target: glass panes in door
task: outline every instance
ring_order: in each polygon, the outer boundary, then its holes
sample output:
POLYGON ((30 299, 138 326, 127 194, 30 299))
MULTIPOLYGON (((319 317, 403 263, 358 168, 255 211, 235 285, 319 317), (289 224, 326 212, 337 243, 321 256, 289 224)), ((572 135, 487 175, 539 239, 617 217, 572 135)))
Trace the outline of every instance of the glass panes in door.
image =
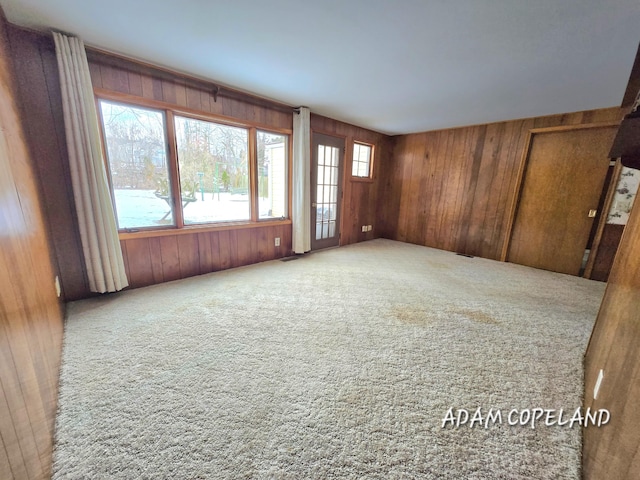
POLYGON ((316 240, 330 238, 336 236, 336 222, 338 206, 339 162, 339 148, 327 145, 318 145, 317 160, 317 178, 316 207, 316 240))

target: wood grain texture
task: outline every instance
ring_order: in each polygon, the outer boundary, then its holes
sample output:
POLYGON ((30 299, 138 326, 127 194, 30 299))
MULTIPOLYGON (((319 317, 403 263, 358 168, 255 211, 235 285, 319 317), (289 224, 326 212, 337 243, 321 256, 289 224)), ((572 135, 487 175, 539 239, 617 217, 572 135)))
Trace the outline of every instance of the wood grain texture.
POLYGON ((381 182, 377 198, 377 210, 379 214, 379 236, 492 259, 501 259, 510 227, 510 221, 515 204, 518 185, 518 177, 529 130, 537 128, 619 121, 626 111, 620 108, 607 109, 541 117, 393 137, 393 154, 380 170, 385 180, 381 182))
POLYGON ((594 258, 593 266, 589 278, 600 281, 606 282, 608 279, 625 226, 623 225, 605 224, 600 240, 597 252, 594 258))
POLYGON ((125 267, 131 288, 136 288, 231 268, 285 257, 291 254, 291 225, 271 225, 265 222, 254 227, 235 230, 227 230, 203 232, 194 231, 177 235, 170 234, 160 237, 143 237, 121 240, 125 262, 125 267), (281 243, 279 247, 275 247, 275 237, 280 237, 281 243))
POLYGON ((345 138, 345 153, 343 157, 342 194, 342 207, 340 222, 340 245, 346 245, 379 237, 377 203, 380 186, 387 178, 382 172, 391 163, 392 147, 391 137, 383 134, 311 113, 311 131, 319 133, 345 138), (357 179, 353 180, 351 176, 353 157, 353 141, 357 141, 374 145, 373 178, 371 182, 364 182, 357 179), (372 225, 372 230, 368 232, 361 232, 361 225, 372 225))
POLYGON ((588 480, 613 479, 637 479, 640 471, 640 401, 640 289, 640 206, 637 202, 632 209, 629 221, 624 231, 609 279, 606 291, 592 335, 585 359, 585 397, 584 406, 594 409, 607 408, 612 416, 608 425, 598 428, 585 428, 583 434, 583 477, 588 480), (600 369, 604 370, 604 378, 601 384, 597 400, 593 400, 593 391, 600 369))
POLYGON ((608 153, 617 129, 616 127, 601 127, 533 133, 511 239, 507 261, 537 268, 574 275, 579 274, 594 221, 587 213, 592 209, 597 211, 610 163, 608 153))
MULTIPOLYGON (((73 199, 64 131, 61 98, 54 45, 50 37, 8 25, 11 53, 16 62, 16 71, 20 78, 19 96, 27 141, 32 152, 39 189, 42 193, 46 224, 54 247, 54 263, 60 276, 65 300, 74 300, 90 296, 73 199)), ((199 80, 190 81, 184 76, 91 50, 89 54, 89 65, 94 87, 126 96, 131 99, 143 99, 161 102, 165 106, 184 109, 204 115, 227 115, 228 121, 245 122, 267 130, 292 131, 292 111, 287 112, 282 105, 227 89, 215 101, 212 84, 199 80)), ((203 237, 209 239, 211 250, 204 241, 201 246, 197 234, 163 236, 143 241, 126 239, 121 242, 125 251, 127 271, 132 275, 131 285, 147 285, 209 271, 236 266, 289 254, 291 224, 276 229, 283 239, 282 247, 274 251, 272 238, 268 244, 266 237, 255 238, 243 233, 204 232, 203 237), (229 251, 220 246, 225 240, 229 251)), ((262 227, 255 227, 250 232, 263 234, 262 227)))
POLYGON ((59 274, 64 299, 71 300, 85 297, 89 288, 81 245, 70 175, 62 109, 62 102, 55 51, 52 40, 37 34, 9 25, 8 30, 12 56, 17 77, 21 79, 18 85, 18 96, 21 108, 21 115, 25 120, 25 135, 35 166, 39 190, 42 196, 45 220, 54 251, 54 265, 59 274))
POLYGON ((42 203, 32 157, 28 149, 18 107, 17 94, 4 15, 0 12, 0 271, 0 439, 0 479, 45 479, 50 477, 54 424, 57 401, 57 388, 63 327, 63 309, 56 296, 54 286, 53 252, 48 241, 48 233, 43 218, 42 203))
POLYGON ((201 80, 188 78, 183 75, 93 50, 89 49, 87 53, 92 81, 94 88, 126 95, 136 98, 164 103, 173 108, 186 110, 207 115, 217 115, 263 128, 292 130, 292 110, 286 111, 281 104, 258 98, 250 95, 226 90, 226 95, 221 94, 216 99, 213 94, 214 84, 201 80))
MULTIPOLYGON (((600 253, 600 245, 603 239, 604 230, 607 225, 607 220, 616 191, 616 187, 618 183, 622 167, 620 158, 612 164, 610 164, 598 211, 597 223, 592 230, 589 243, 590 254, 586 264, 583 276, 586 278, 593 279, 594 267, 597 259, 606 258, 604 250, 602 256, 600 253)), ((606 267, 605 281, 609 274, 620 238, 618 238, 615 248, 610 254, 610 261, 606 267)), ((603 244, 603 249, 607 250, 612 246, 605 238, 605 244, 603 244)), ((596 275, 601 279, 602 273, 602 263, 596 275)))

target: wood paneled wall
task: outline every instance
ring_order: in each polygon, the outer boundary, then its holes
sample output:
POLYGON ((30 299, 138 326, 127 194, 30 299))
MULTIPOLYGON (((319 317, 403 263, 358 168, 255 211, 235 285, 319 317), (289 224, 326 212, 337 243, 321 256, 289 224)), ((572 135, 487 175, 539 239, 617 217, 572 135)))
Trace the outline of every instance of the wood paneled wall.
POLYGON ((127 275, 131 287, 135 288, 259 262, 285 257, 291 253, 291 223, 271 224, 267 223, 255 227, 192 233, 182 232, 174 235, 152 236, 141 236, 134 234, 123 235, 121 242, 127 275), (275 238, 280 238, 280 246, 275 247, 275 238))
POLYGON ((584 430, 583 451, 583 475, 585 479, 638 479, 640 474, 640 434, 638 428, 640 424, 640 318, 640 203, 633 206, 629 222, 625 228, 609 279, 606 291, 585 358, 585 406, 594 409, 604 408, 610 410, 611 418, 610 423, 600 428, 590 427, 584 430), (593 392, 600 368, 605 372, 597 400, 593 400, 593 392))
POLYGON ((378 198, 378 209, 381 213, 379 234, 388 238, 493 259, 500 259, 509 229, 509 223, 517 192, 518 175, 529 130, 535 128, 619 121, 625 112, 619 108, 605 109, 511 121, 394 137, 395 145, 391 162, 384 163, 383 180, 378 198))
POLYGON ((54 251, 54 264, 59 273, 63 299, 70 300, 82 298, 90 291, 81 246, 70 176, 64 126, 61 94, 54 45, 50 38, 9 25, 8 31, 12 56, 18 81, 18 92, 25 128, 25 135, 31 151, 38 180, 38 187, 43 199, 45 220, 54 251))
MULTIPOLYGON (((20 97, 27 126, 26 135, 33 152, 45 204, 47 225, 54 245, 55 257, 66 301, 90 296, 77 224, 68 164, 58 75, 53 41, 49 37, 10 26, 11 48, 20 80, 20 97)), ((127 261, 127 271, 132 286, 140 286, 288 255, 291 251, 291 223, 269 226, 261 225, 235 230, 194 233, 183 232, 157 237, 123 235, 121 240, 127 261), (282 243, 276 251, 272 247, 274 238, 280 236, 282 243), (209 259, 207 245, 211 245, 213 258, 209 259)), ((216 86, 207 82, 90 49, 88 56, 93 85, 97 91, 115 93, 133 101, 139 99, 156 102, 161 106, 183 109, 196 113, 216 115, 265 128, 292 130, 292 109, 283 105, 225 88, 219 88, 215 96, 216 86)), ((312 114, 312 130, 344 137, 346 141, 345 172, 341 244, 347 244, 375 237, 379 168, 391 155, 389 136, 312 114), (374 182, 350 181, 353 140, 375 144, 374 182), (361 225, 374 225, 373 232, 361 233, 361 225)))
MULTIPOLYGON (((212 231, 164 233, 159 236, 144 234, 121 234, 121 242, 130 286, 134 288, 287 256, 291 254, 291 223, 264 223, 245 228, 233 228, 212 231), (274 246, 276 236, 282 240, 279 247, 274 246)), ((238 93, 220 94, 215 98, 210 83, 196 81, 99 52, 89 51, 88 56, 93 85, 96 90, 123 94, 134 100, 139 98, 163 103, 170 107, 187 109, 196 113, 219 115, 235 120, 247 122, 267 128, 292 129, 293 111, 282 106, 248 96, 246 102, 238 93)))
POLYGON ((341 226, 341 237, 340 246, 372 239, 378 237, 377 221, 379 217, 377 209, 378 194, 383 177, 380 173, 382 166, 390 162, 392 153, 392 145, 391 137, 383 134, 318 115, 311 114, 311 131, 345 138, 344 175, 341 226), (373 181, 369 182, 351 178, 354 141, 374 144, 373 173, 373 181), (362 225, 372 225, 372 230, 368 232, 362 232, 362 225))
POLYGON ((22 126, 15 91, 14 70, 10 57, 6 33, 7 25, 0 9, 0 390, 0 479, 48 479, 50 474, 63 324, 63 313, 54 288, 54 271, 41 208, 41 200, 22 126))
POLYGON ((593 268, 589 277, 590 279, 607 282, 616 254, 625 226, 623 225, 605 224, 594 261, 593 268))
POLYGON ((169 107, 182 108, 206 114, 225 116, 232 120, 248 122, 268 128, 292 129, 293 121, 293 110, 282 105, 224 89, 216 98, 213 93, 215 85, 202 81, 189 80, 189 77, 183 76, 92 50, 88 50, 87 55, 94 89, 120 93, 136 98, 162 102, 169 107))

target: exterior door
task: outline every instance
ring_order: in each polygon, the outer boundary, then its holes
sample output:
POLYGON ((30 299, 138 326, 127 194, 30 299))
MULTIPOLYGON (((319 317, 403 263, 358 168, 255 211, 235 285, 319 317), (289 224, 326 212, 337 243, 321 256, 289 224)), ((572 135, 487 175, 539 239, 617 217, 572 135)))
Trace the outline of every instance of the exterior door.
POLYGON ((342 164, 344 148, 344 139, 321 134, 314 133, 312 148, 311 189, 311 249, 315 250, 339 245, 340 235, 340 217, 342 174, 342 164))
POLYGON ((534 133, 531 142, 520 200, 514 224, 507 260, 514 263, 567 274, 579 275, 585 251, 609 166, 608 154, 616 132, 616 127, 599 127, 575 130, 534 133))

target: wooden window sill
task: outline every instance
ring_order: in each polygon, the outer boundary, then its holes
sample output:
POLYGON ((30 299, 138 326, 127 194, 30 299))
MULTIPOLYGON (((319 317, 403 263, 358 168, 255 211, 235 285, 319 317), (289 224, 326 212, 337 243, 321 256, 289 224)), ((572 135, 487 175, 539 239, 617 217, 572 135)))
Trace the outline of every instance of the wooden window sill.
POLYGON ((281 225, 292 225, 291 219, 286 219, 282 220, 278 219, 270 220, 266 219, 255 222, 231 222, 201 225, 186 226, 182 228, 169 228, 154 230, 142 230, 135 232, 129 232, 123 231, 119 232, 119 240, 126 240, 142 238, 158 237, 202 233, 216 231, 223 231, 244 229, 253 228, 263 228, 281 225))

